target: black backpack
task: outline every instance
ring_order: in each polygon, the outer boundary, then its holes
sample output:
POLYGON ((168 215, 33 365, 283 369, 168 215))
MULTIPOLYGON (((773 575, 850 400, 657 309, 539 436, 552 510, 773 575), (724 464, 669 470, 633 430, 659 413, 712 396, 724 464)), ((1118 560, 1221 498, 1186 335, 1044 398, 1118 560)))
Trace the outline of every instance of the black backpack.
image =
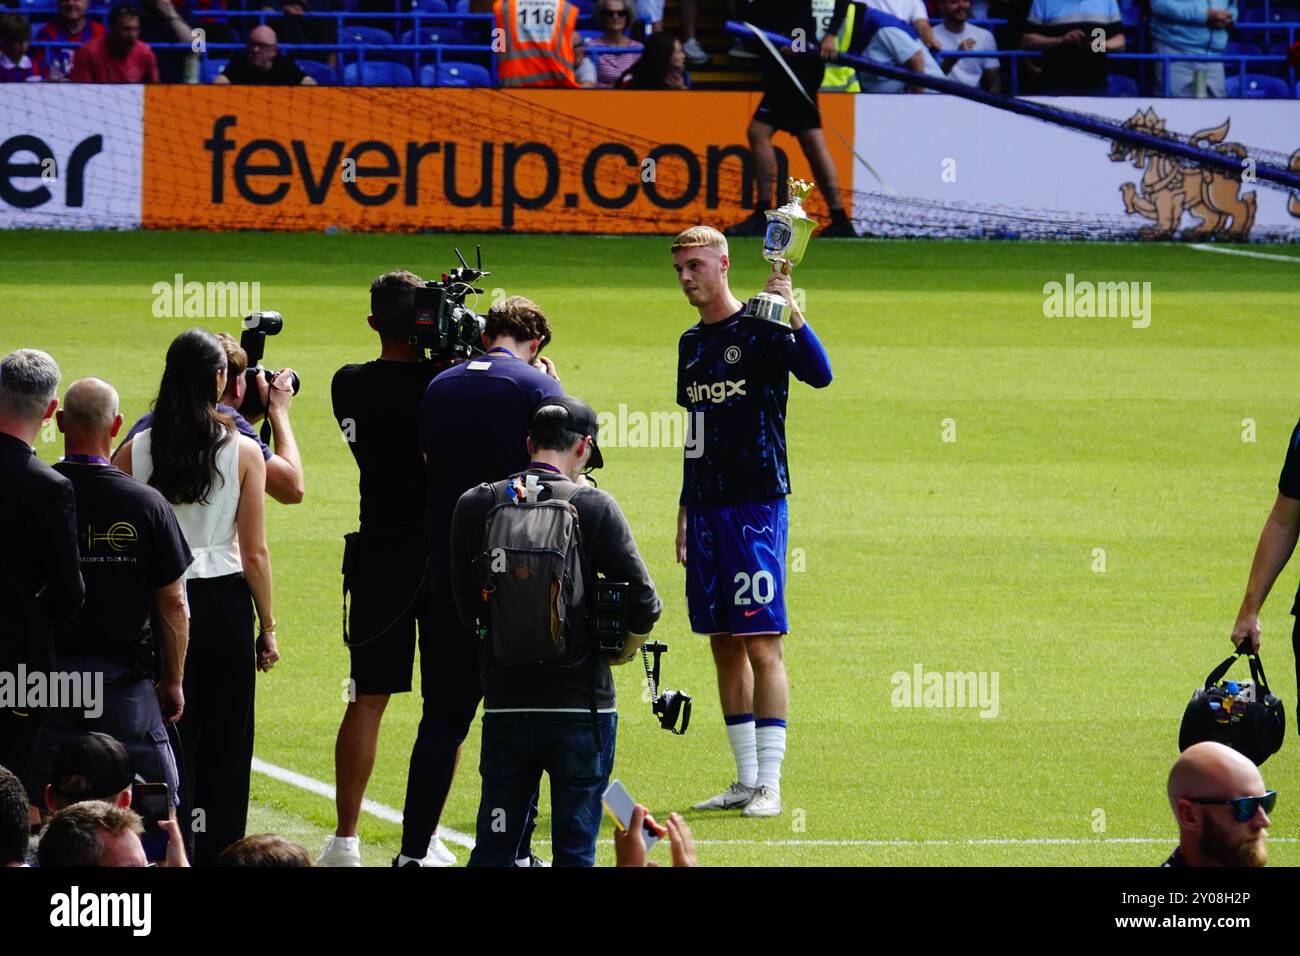
POLYGON ((478 558, 487 608, 488 637, 494 658, 505 667, 565 663, 569 658, 568 628, 571 612, 580 612, 584 596, 579 547, 581 539, 577 511, 571 500, 580 486, 566 479, 543 482, 530 475, 512 477, 491 485, 496 500, 485 519, 482 551, 478 558), (544 489, 550 492, 544 500, 536 500, 544 489))
POLYGON ((1179 737, 1180 752, 1199 742, 1215 741, 1235 749, 1260 766, 1281 748, 1285 731, 1285 717, 1283 702, 1269 690, 1259 656, 1248 651, 1248 642, 1243 641, 1243 647, 1216 667, 1208 676, 1203 687, 1196 689, 1184 712, 1179 737), (1244 654, 1248 656, 1252 680, 1236 682, 1221 680, 1238 657, 1244 654))

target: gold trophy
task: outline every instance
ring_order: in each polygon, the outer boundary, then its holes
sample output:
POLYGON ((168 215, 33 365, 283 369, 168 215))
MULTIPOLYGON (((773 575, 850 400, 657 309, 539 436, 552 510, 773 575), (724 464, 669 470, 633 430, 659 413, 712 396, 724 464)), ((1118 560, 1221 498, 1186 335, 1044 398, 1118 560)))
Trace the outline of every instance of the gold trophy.
MULTIPOLYGON (((818 224, 808 216, 802 207, 802 202, 816 184, 791 178, 787 180, 789 196, 787 203, 780 208, 766 211, 768 221, 763 246, 763 257, 774 265, 794 267, 801 262, 811 235, 818 224)), ((790 307, 782 297, 768 292, 760 292, 746 303, 745 316, 788 326, 790 307)))

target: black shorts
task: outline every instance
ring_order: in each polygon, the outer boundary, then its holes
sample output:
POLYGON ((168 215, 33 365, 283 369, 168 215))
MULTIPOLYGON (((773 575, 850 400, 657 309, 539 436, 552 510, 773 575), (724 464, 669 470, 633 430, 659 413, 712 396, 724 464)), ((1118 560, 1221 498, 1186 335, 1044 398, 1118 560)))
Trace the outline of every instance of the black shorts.
POLYGON ((411 691, 417 632, 422 655, 432 630, 429 617, 427 567, 430 556, 424 539, 377 537, 358 533, 345 536, 343 571, 348 606, 344 639, 351 655, 350 688, 353 694, 390 694, 411 691))
MULTIPOLYGON (((754 115, 754 119, 793 134, 821 127, 820 113, 794 85, 785 70, 770 61, 770 56, 763 65, 763 83, 764 95, 754 115)), ((785 60, 815 104, 824 73, 824 64, 818 55, 804 55, 785 60)))

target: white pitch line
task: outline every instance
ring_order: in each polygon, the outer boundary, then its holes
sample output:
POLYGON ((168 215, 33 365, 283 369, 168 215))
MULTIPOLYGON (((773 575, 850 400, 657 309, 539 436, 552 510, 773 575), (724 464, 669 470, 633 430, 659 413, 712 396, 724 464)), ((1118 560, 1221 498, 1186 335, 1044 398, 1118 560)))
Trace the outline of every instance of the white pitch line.
POLYGON ((1205 244, 1190 244, 1186 247, 1197 251, 1210 252, 1254 258, 1272 261, 1282 261, 1300 265, 1300 256, 1281 255, 1226 248, 1205 244))
MULTIPOLYGON (((252 763, 253 770, 277 780, 332 800, 336 797, 336 790, 334 786, 288 769, 271 764, 254 756, 252 763)), ((362 811, 385 821, 400 825, 404 817, 401 811, 370 799, 363 799, 362 811)), ((438 826, 437 834, 445 841, 469 849, 474 848, 474 838, 444 826, 438 826)))
MULTIPOLYGON (((1049 845, 1162 844, 1177 842, 1175 834, 1167 837, 1065 838, 986 838, 909 840, 901 839, 853 840, 783 839, 769 840, 747 839, 694 839, 695 845, 822 846, 894 847, 909 846, 1049 845)), ((335 798, 335 787, 311 777, 269 763, 254 756, 252 766, 253 770, 277 780, 330 799, 335 798)), ((362 810, 380 819, 401 825, 402 811, 366 798, 362 805, 362 810)), ((473 838, 457 831, 440 826, 437 831, 444 840, 469 849, 475 847, 473 838)), ((1300 838, 1269 838, 1271 843, 1297 843, 1300 838)), ((534 839, 533 843, 550 845, 550 840, 534 839)), ((612 838, 598 841, 606 845, 613 845, 612 838)))

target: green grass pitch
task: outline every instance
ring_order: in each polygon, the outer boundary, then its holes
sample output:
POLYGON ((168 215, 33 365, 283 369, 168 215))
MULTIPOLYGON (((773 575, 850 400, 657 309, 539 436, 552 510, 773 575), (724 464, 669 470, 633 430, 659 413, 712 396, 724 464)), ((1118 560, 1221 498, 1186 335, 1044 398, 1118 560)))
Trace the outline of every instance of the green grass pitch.
MULTIPOLYGON (((1295 384, 1295 301, 1300 263, 1206 254, 1180 246, 815 241, 794 277, 834 364, 835 382, 823 392, 793 382, 788 423, 793 481, 790 542, 805 568, 790 575, 787 661, 793 698, 781 817, 765 821, 688 812, 705 865, 1159 864, 1177 839, 1163 792, 1182 710, 1193 687, 1222 656, 1300 400, 1295 384), (1043 285, 1075 280, 1151 282, 1151 327, 1136 330, 1126 318, 1045 318, 1043 285), (999 712, 893 707, 891 675, 923 670, 998 673, 999 712)), ((117 385, 130 421, 152 400, 169 340, 191 324, 236 331, 236 319, 154 318, 152 284, 173 279, 261 282, 261 306, 285 313, 285 333, 268 343, 268 364, 292 364, 305 382, 292 416, 308 472, 305 504, 267 507, 283 664, 258 680, 256 753, 261 759, 328 783, 348 661, 340 636, 340 554, 357 514, 357 471, 329 411, 328 382, 337 366, 378 354, 365 320, 369 279, 398 266, 428 275, 452 265, 452 247, 483 242, 489 285, 537 299, 557 329, 552 354, 567 388, 602 410, 673 411, 676 338, 696 317, 676 288, 665 238, 0 232, 0 352, 27 345, 48 349, 62 365, 65 381, 96 374, 117 385)), ((682 454, 678 448, 609 448, 602 484, 623 504, 666 605, 656 636, 669 641, 666 681, 697 696, 693 726, 681 739, 657 729, 630 665, 617 673, 621 719, 615 775, 658 814, 682 808, 723 788, 733 777, 706 640, 689 634, 672 538, 682 454)), ((1285 572, 1263 615, 1265 664, 1292 717, 1285 749, 1264 766, 1265 781, 1282 792, 1270 834, 1274 864, 1300 862, 1294 673, 1288 612, 1297 574, 1285 572)), ((315 853, 334 821, 332 800, 256 774, 252 826, 296 835, 315 853)), ((413 693, 390 704, 368 798, 400 809, 420 701, 413 693)), ((478 726, 470 734, 443 824, 472 835, 478 798, 478 726)), ((755 239, 734 242, 733 286, 742 299, 757 290, 766 272, 755 239)), ((363 814, 367 862, 385 864, 399 844, 399 826, 363 814)), ((38 449, 48 462, 61 452, 57 440, 38 449)), ((598 860, 612 862, 607 824, 598 860)), ((545 793, 538 837, 550 836, 545 793)))

